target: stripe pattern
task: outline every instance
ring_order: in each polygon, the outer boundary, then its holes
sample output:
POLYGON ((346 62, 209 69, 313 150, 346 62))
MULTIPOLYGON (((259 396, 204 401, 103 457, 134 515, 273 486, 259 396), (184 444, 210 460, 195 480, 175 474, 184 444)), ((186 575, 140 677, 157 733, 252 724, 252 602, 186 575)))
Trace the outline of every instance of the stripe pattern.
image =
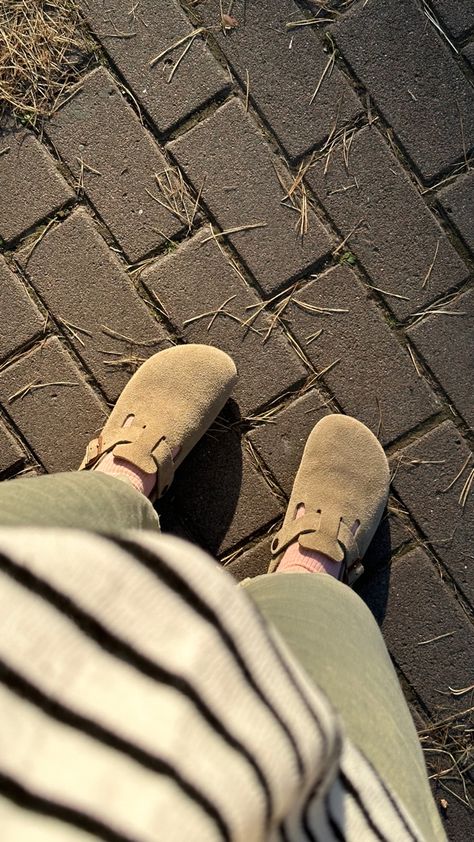
POLYGON ((422 842, 415 825, 362 755, 350 744, 325 696, 310 683, 275 631, 268 627, 244 592, 205 553, 173 537, 130 532, 114 538, 69 530, 1 530, 0 535, 0 822, 2 842, 83 842, 91 838, 128 842, 203 840, 309 842, 370 840, 422 842))

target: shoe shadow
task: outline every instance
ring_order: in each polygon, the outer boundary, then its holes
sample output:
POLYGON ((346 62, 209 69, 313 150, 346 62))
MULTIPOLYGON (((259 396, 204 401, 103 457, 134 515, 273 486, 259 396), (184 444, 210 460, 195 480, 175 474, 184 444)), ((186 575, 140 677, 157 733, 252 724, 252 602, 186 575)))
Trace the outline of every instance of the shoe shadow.
POLYGON ((390 578, 390 559, 397 546, 397 541, 392 534, 390 518, 386 516, 380 524, 363 561, 365 571, 363 575, 354 585, 354 589, 368 606, 378 623, 381 624, 385 616, 388 597, 390 578))
MULTIPOLYGON (((235 420, 235 402, 229 401, 223 412, 178 469, 165 506, 157 505, 157 510, 160 515, 163 531, 173 531, 176 535, 176 527, 172 521, 182 521, 198 544, 215 557, 224 552, 234 541, 234 522, 242 483, 243 461, 241 435, 232 424, 235 420), (171 510, 174 516, 170 519, 167 515, 171 510), (171 519, 171 529, 167 528, 171 519)), ((178 532, 184 531, 178 527, 178 532)))

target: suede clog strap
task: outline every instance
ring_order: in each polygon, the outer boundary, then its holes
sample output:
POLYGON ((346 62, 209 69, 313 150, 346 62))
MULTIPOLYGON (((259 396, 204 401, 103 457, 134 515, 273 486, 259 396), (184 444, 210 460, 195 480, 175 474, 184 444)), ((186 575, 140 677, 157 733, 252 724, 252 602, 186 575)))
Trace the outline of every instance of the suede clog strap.
POLYGON ((89 469, 94 466, 103 455, 114 450, 114 455, 127 461, 149 474, 157 473, 157 481, 156 494, 161 496, 174 479, 174 464, 171 450, 167 443, 165 433, 155 424, 145 428, 133 424, 127 427, 113 427, 102 433, 88 444, 82 469, 89 469))
POLYGON ((273 540, 271 547, 272 555, 277 556, 297 539, 300 546, 306 549, 323 553, 335 561, 341 563, 346 562, 349 566, 361 556, 355 537, 340 515, 326 510, 318 510, 316 511, 306 511, 303 516, 292 520, 286 518, 282 527, 273 540))

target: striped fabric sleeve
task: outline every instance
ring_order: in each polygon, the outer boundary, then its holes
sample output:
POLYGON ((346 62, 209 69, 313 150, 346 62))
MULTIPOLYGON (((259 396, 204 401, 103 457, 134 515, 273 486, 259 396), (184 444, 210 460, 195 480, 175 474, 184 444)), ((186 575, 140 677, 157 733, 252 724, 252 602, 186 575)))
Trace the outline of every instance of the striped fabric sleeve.
POLYGON ((303 840, 422 840, 412 822, 362 755, 351 746, 325 696, 310 683, 275 631, 267 626, 243 591, 202 551, 173 537, 129 532, 112 538, 69 530, 1 529, 0 534, 0 825, 2 842, 73 842, 90 839, 181 842, 303 840))

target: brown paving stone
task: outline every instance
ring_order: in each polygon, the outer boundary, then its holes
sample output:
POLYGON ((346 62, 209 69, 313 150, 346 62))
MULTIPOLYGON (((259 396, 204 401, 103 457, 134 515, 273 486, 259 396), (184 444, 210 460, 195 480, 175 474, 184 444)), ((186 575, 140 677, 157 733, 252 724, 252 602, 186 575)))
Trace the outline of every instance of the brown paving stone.
POLYGON ((281 514, 281 506, 243 448, 239 437, 231 431, 223 432, 218 430, 205 436, 188 457, 178 472, 173 485, 175 499, 179 509, 190 523, 192 532, 200 536, 202 545, 213 555, 223 555, 257 531, 269 524, 281 514))
POLYGON ((165 332, 153 317, 136 291, 122 265, 101 237, 93 221, 84 209, 78 209, 67 219, 49 231, 28 258, 28 250, 18 255, 29 276, 32 283, 55 318, 61 320, 70 340, 103 389, 109 400, 115 401, 138 364, 166 345, 167 339, 165 332), (134 340, 136 344, 111 336, 104 332, 103 326, 134 340), (136 359, 136 364, 117 364, 117 362, 131 357, 136 359))
POLYGON ((369 3, 358 4, 332 31, 338 47, 385 117, 425 180, 432 181, 443 169, 464 156, 463 134, 460 127, 460 116, 463 120, 464 136, 467 151, 474 143, 474 92, 451 53, 449 48, 413 0, 369 0, 369 3))
POLYGON ((0 474, 6 471, 14 468, 22 462, 25 458, 25 454, 2 422, 0 422, 0 474))
POLYGON ((175 252, 157 261, 141 274, 141 280, 157 297, 172 322, 188 341, 214 345, 229 353, 238 367, 239 379, 232 396, 238 402, 242 415, 247 415, 303 380, 308 373, 282 332, 277 329, 273 330, 267 342, 262 341, 271 323, 269 317, 261 316, 246 330, 239 322, 221 314, 212 321, 212 314, 186 325, 186 321, 199 314, 212 312, 227 300, 226 311, 242 321, 247 321, 254 311, 245 308, 259 303, 258 297, 231 267, 213 239, 209 240, 209 227, 185 243, 175 252))
POLYGON ((448 30, 451 35, 458 37, 466 33, 474 27, 474 6, 467 0, 431 0, 431 5, 442 26, 448 30))
POLYGON ((440 558, 466 597, 474 603, 474 585, 472 551, 474 535, 474 494, 470 494, 463 509, 459 501, 460 494, 473 466, 472 457, 460 477, 450 490, 446 490, 463 466, 470 452, 468 447, 451 421, 448 420, 393 456, 392 460, 394 473, 393 485, 401 500, 425 535, 433 550, 440 558))
POLYGON ((302 242, 295 228, 295 212, 282 205, 283 191, 274 170, 271 150, 239 100, 235 98, 223 106, 212 116, 168 146, 197 190, 201 188, 204 201, 224 230, 243 225, 262 223, 266 226, 229 235, 229 239, 254 275, 265 293, 271 293, 289 279, 301 273, 331 249, 331 243, 328 234, 314 214, 309 210, 309 231, 302 242))
POLYGON ((452 401, 458 411, 474 429, 474 403, 473 399, 474 383, 474 291, 471 290, 456 298, 447 308, 451 311, 465 314, 457 317, 440 315, 424 318, 406 333, 452 401))
POLYGON ((382 626, 384 637, 392 656, 432 715, 439 715, 443 709, 458 710, 466 707, 466 698, 452 696, 448 687, 458 688, 469 686, 472 682, 472 653, 474 646, 474 629, 452 593, 443 582, 435 566, 421 549, 416 549, 392 563, 386 613, 382 626), (422 643, 442 635, 450 635, 429 643, 422 643))
POLYGON ((354 136, 350 149, 347 168, 342 145, 331 152, 326 172, 326 160, 321 160, 307 173, 307 179, 344 238, 348 237, 346 248, 352 251, 362 263, 374 286, 393 294, 405 296, 410 300, 399 299, 391 295, 384 295, 385 300, 397 317, 403 319, 466 278, 468 270, 397 160, 376 128, 363 129, 354 136), (427 281, 423 286, 435 254, 436 259, 427 281))
POLYGON ((48 472, 75 470, 82 460, 88 442, 104 423, 104 408, 56 337, 49 339, 0 373, 0 401, 48 472), (59 382, 76 384, 72 386, 49 385, 32 391, 11 401, 10 399, 17 391, 30 384, 54 384, 59 382))
POLYGON ((335 363, 323 378, 346 413, 355 416, 377 433, 380 427, 379 436, 383 444, 387 444, 423 421, 439 408, 439 403, 424 380, 417 375, 408 353, 404 352, 377 308, 368 298, 368 291, 349 268, 339 266, 316 278, 296 294, 294 300, 313 307, 347 310, 326 315, 307 311, 294 303, 285 312, 293 333, 318 372, 335 363), (307 345, 307 338, 320 329, 324 330, 318 338, 307 345))
POLYGON ((44 319, 31 299, 25 287, 18 276, 9 269, 3 257, 0 256, 0 310, 2 322, 0 334, 0 359, 3 359, 40 331, 44 323, 44 319))
POLYGON ((248 436, 251 443, 270 470, 287 497, 290 495, 294 480, 303 452, 306 441, 315 424, 331 411, 324 407, 324 400, 318 391, 312 390, 293 402, 287 407, 270 418, 269 422, 252 430, 248 436))
POLYGON ((78 91, 53 117, 46 127, 50 139, 77 179, 81 178, 81 160, 85 163, 82 177, 85 191, 100 215, 132 262, 137 260, 183 229, 183 222, 151 198, 147 190, 162 199, 155 180, 155 174, 162 172, 168 167, 166 160, 118 89, 109 73, 103 67, 93 71, 81 81, 78 91))
POLYGON ((323 75, 328 58, 318 37, 308 26, 287 30, 286 23, 302 18, 301 11, 292 0, 275 0, 265 3, 249 3, 239 0, 233 4, 232 13, 240 25, 224 34, 220 25, 220 0, 212 0, 199 6, 196 10, 207 25, 216 27, 213 33, 241 84, 246 89, 247 71, 249 76, 249 94, 263 117, 270 125, 290 158, 295 158, 324 140, 330 133, 338 116, 338 125, 354 119, 361 110, 360 103, 346 79, 336 68, 325 76, 314 101, 310 104, 311 96, 323 75))
POLYGON ((271 557, 270 545, 271 547, 272 536, 268 536, 258 542, 235 559, 225 566, 225 570, 233 576, 239 582, 247 578, 250 578, 267 573, 271 557))
POLYGON ((43 219, 54 212, 74 196, 74 192, 60 174, 53 159, 47 150, 36 138, 33 134, 25 130, 0 132, 0 237, 7 241, 12 240, 43 219))
POLYGON ((150 68, 150 62, 165 49, 192 31, 189 20, 175 0, 141 0, 134 15, 130 13, 131 5, 127 0, 117 0, 110 9, 102 0, 82 0, 81 4, 92 28, 102 42, 109 55, 138 100, 143 104, 159 131, 164 132, 212 98, 229 84, 221 67, 212 56, 201 37, 194 39, 188 52, 173 76, 172 81, 168 82, 171 70, 187 43, 185 43, 166 55, 162 61, 150 68), (127 38, 116 37, 119 32, 134 33, 133 37, 127 38))
POLYGON ((454 224, 467 246, 474 254, 474 170, 469 173, 461 176, 453 183, 439 193, 439 200, 447 215, 454 224))

